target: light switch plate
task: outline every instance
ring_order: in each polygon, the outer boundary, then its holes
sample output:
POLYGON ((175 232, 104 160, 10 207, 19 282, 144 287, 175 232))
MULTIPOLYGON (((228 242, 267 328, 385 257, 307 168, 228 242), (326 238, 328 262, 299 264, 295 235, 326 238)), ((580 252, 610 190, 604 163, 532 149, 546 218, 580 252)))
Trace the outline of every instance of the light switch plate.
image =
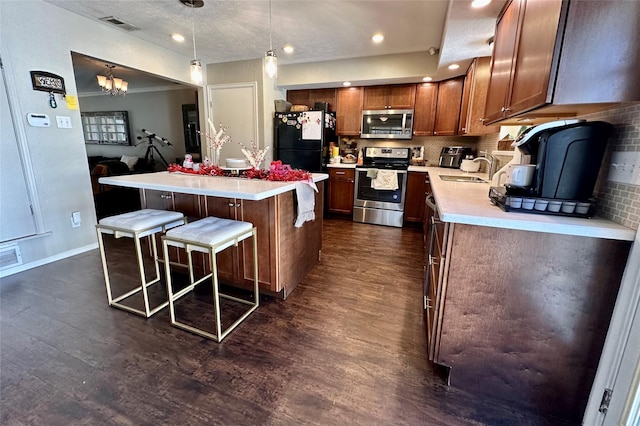
POLYGON ((59 128, 72 128, 71 118, 67 116, 56 116, 57 126, 59 128))
POLYGON ((618 151, 612 153, 610 162, 608 180, 625 184, 640 185, 640 152, 632 151, 618 151))

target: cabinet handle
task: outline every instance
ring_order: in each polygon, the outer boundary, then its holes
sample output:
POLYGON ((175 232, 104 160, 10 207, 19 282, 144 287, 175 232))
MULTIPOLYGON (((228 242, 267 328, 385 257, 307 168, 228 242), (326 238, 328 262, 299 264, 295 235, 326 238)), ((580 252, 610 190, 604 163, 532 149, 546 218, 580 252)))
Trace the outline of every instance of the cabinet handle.
POLYGON ((481 118, 478 120, 482 123, 487 120, 485 118, 481 118))
POLYGON ((466 128, 464 126, 461 130, 464 132, 465 130, 466 132, 466 128))
POLYGON ((163 199, 172 199, 172 195, 170 194, 161 194, 160 198, 163 199))
POLYGON ((241 203, 236 203, 235 206, 236 208, 241 207, 241 203))
POLYGON ((347 173, 345 172, 335 172, 336 175, 344 175, 347 173))
POLYGON ((228 207, 233 207, 236 205, 233 203, 228 203, 228 207))
POLYGON ((511 111, 511 108, 504 108, 504 111, 507 112, 511 111))

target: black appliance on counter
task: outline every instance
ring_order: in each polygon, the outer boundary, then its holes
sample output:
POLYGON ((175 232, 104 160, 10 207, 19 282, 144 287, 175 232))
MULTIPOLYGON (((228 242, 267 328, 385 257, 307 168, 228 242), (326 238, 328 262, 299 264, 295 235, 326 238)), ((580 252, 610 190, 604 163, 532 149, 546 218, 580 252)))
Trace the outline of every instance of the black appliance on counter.
POLYGON ((313 172, 321 172, 327 163, 328 147, 330 142, 339 143, 335 132, 336 126, 335 114, 322 111, 306 111, 304 112, 291 112, 275 113, 274 124, 274 135, 275 159, 279 160, 295 169, 301 169, 313 172))
POLYGON ((356 165, 353 217, 354 222, 359 222, 398 227, 402 227, 406 192, 407 174, 411 152, 411 148, 365 147, 363 151, 363 165, 356 165), (391 187, 379 186, 377 180, 385 173, 392 176, 396 184, 391 187))
POLYGON ((531 156, 530 164, 536 164, 532 185, 526 188, 510 187, 491 187, 489 197, 493 203, 505 210, 522 212, 584 217, 592 217, 595 210, 595 201, 592 196, 606 148, 607 142, 613 128, 611 124, 599 121, 589 122, 575 119, 550 122, 528 129, 515 142, 515 146, 525 155, 531 156), (516 197, 532 198, 549 202, 562 201, 562 211, 552 211, 542 203, 542 208, 526 209, 512 202, 516 197), (573 205, 578 203, 585 204, 589 207, 581 211, 573 211, 573 205))
POLYGON ((473 150, 467 147, 453 146, 448 147, 443 147, 440 154, 439 163, 438 162, 439 167, 452 168, 459 168, 462 161, 467 155, 473 155, 473 150))

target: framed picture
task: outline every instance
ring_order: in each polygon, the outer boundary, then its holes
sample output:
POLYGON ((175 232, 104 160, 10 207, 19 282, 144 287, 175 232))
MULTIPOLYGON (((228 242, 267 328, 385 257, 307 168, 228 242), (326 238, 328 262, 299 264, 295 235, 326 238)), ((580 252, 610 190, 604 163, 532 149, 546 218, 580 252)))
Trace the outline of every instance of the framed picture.
POLYGON ((131 140, 129 126, 128 111, 102 111, 100 112, 81 112, 81 116, 84 136, 86 144, 123 145, 132 145, 131 140))

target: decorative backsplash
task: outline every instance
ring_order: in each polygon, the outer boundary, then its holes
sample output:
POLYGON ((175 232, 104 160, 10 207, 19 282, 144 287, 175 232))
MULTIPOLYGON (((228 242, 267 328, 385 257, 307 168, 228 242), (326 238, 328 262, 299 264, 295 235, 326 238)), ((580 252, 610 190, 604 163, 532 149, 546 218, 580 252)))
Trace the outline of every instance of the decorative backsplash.
POLYGON ((598 214, 624 226, 637 230, 640 224, 640 186, 606 181, 608 176, 611 153, 619 151, 640 151, 640 103, 633 104, 620 108, 592 114, 581 117, 590 121, 599 120, 608 122, 614 125, 614 130, 609 143, 594 192, 594 194, 598 200, 598 214))

